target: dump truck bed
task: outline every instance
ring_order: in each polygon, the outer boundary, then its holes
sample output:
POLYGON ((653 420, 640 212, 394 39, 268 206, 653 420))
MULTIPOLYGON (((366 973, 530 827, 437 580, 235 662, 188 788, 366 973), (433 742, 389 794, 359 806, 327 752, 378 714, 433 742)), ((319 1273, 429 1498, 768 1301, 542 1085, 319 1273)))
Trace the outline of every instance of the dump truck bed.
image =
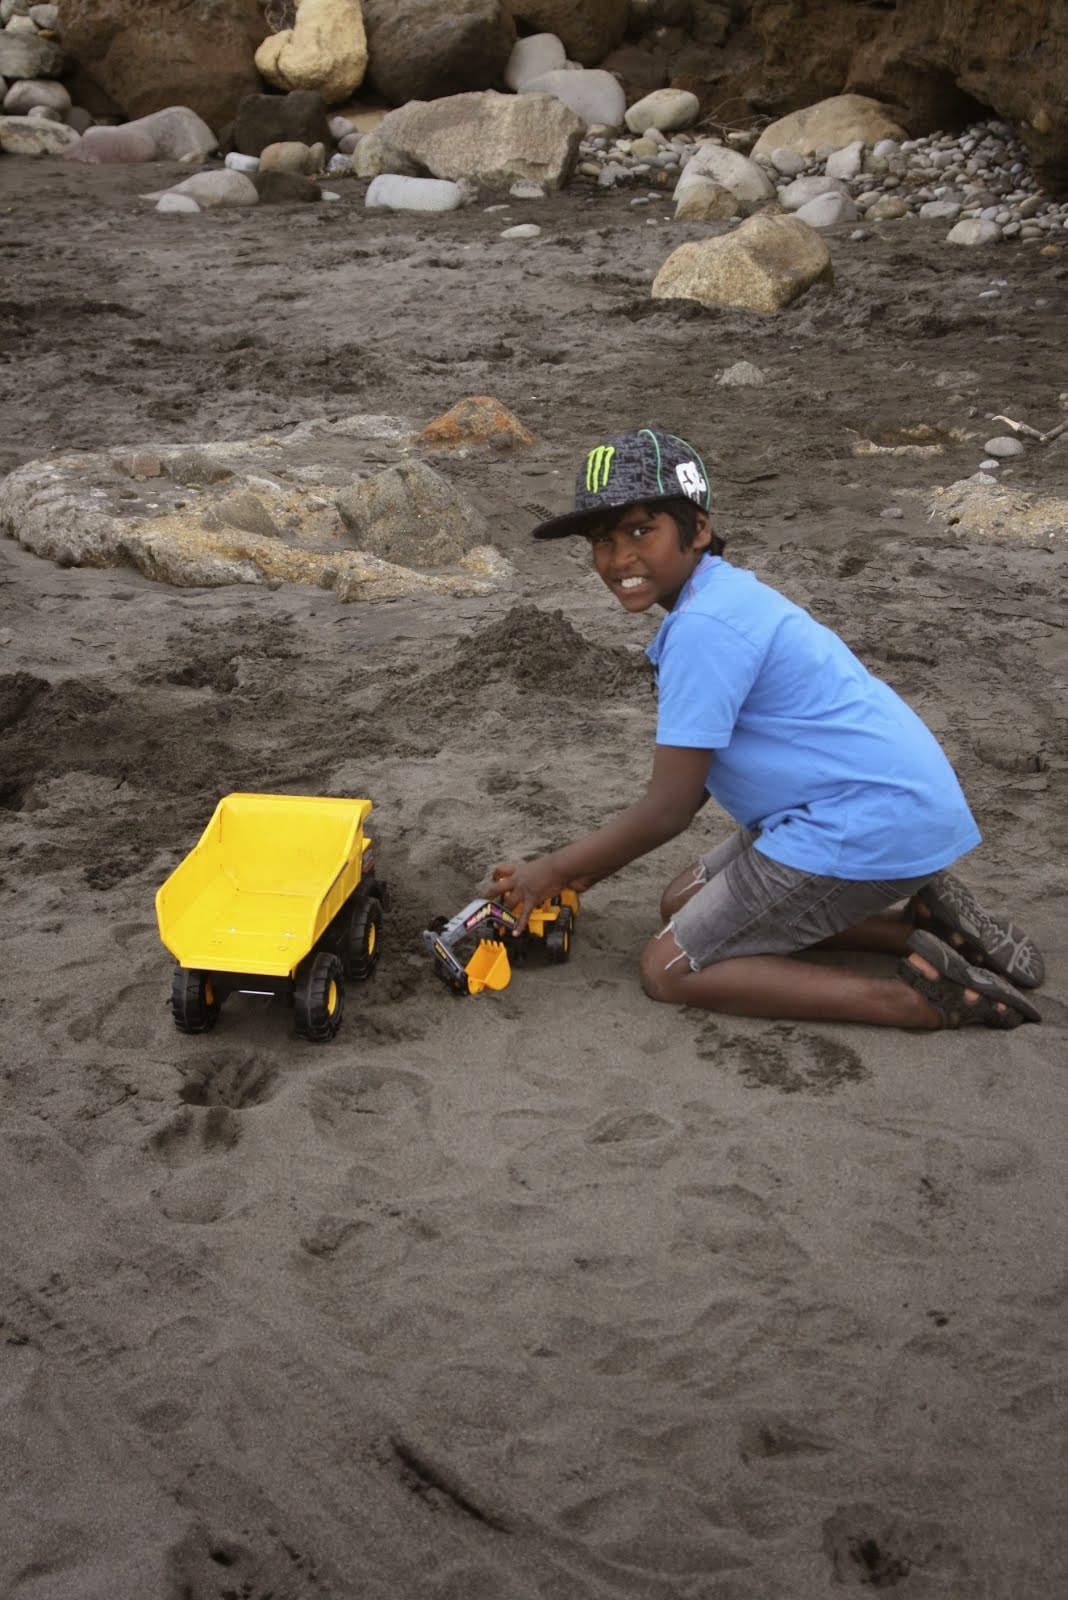
POLYGON ((290 977, 361 882, 368 840, 362 827, 373 806, 368 799, 232 794, 221 800, 199 842, 160 888, 155 899, 161 940, 182 967, 212 971, 290 977))

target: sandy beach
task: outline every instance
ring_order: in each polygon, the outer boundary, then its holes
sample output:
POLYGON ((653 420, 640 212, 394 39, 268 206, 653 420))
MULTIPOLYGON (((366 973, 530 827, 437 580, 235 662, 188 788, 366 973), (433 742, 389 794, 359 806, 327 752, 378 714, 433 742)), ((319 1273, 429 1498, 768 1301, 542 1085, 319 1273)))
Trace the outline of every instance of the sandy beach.
MULTIPOLYGON (((307 586, 170 589, 128 569, 62 568, 0 539, 0 1597, 13 1600, 812 1600, 870 1587, 913 1600, 1044 1600, 1063 1591, 1066 945, 1065 548, 961 535, 931 512, 931 492, 975 473, 999 413, 1044 429, 1064 417, 1067 257, 1017 245, 954 251, 941 224, 881 223, 863 243, 830 229, 835 276, 776 317, 650 300, 649 284, 670 249, 703 229, 672 222, 668 196, 639 212, 620 194, 575 187, 504 218, 479 206, 430 218, 366 212, 351 180, 338 203, 162 217, 137 197, 187 169, 81 167, 5 157, 0 168, 0 472, 51 452, 241 439, 310 422, 389 413, 423 426, 464 396, 493 395, 535 436, 529 450, 471 450, 432 461, 483 514, 515 577, 494 595, 347 604, 307 586), (927 719, 955 763, 985 840, 961 870, 1031 931, 1047 957, 1042 1026, 915 1035, 862 1027, 752 1022, 654 1006, 637 987, 637 954, 656 926, 660 887, 730 826, 710 805, 693 831, 585 896, 568 964, 525 963, 502 993, 457 998, 432 971, 420 932, 473 897, 494 862, 561 843, 623 807, 646 781, 656 712, 642 653, 657 619, 625 617, 572 541, 534 545, 533 523, 567 507, 579 452, 645 422, 683 434, 704 453, 727 556, 812 609, 927 719), (177 1032, 153 895, 231 791, 364 796, 391 904, 375 977, 350 989, 342 1032, 322 1047, 297 1039, 284 1006, 235 995, 210 1034, 177 1032), (733 389, 718 378, 740 360, 761 368, 763 386, 733 389), (501 241, 502 226, 530 218, 544 229, 537 241, 501 241)), ((1067 434, 1001 469, 1021 494, 1068 495, 1067 434)))

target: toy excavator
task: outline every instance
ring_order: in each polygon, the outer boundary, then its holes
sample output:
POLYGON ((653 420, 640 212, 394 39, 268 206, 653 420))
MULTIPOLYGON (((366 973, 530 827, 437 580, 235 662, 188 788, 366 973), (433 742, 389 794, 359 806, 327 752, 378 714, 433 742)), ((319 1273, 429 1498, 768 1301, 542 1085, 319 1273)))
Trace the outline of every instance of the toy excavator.
POLYGON ((559 965, 569 959, 573 926, 579 911, 579 898, 573 890, 566 890, 537 907, 530 914, 525 932, 517 937, 512 933, 519 916, 497 900, 476 898, 450 919, 439 918, 423 934, 424 943, 434 958, 436 971, 456 993, 474 996, 485 989, 500 990, 507 986, 511 975, 510 949, 517 959, 525 955, 535 941, 542 944, 548 961, 559 965), (463 965, 455 950, 477 939, 474 951, 463 965))

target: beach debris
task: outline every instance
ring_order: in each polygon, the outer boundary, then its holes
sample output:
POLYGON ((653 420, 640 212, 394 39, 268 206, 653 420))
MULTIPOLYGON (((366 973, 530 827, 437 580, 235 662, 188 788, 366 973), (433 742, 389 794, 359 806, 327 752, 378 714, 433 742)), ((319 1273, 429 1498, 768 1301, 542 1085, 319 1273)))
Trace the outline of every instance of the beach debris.
POLYGON ((1053 441, 1068 429, 1068 421, 1060 423, 1045 432, 1040 431, 1025 423, 1016 421, 1004 415, 997 415, 989 419, 995 422, 999 422, 1004 424, 1012 430, 1014 434, 1021 435, 1040 443, 1048 443, 1053 441))

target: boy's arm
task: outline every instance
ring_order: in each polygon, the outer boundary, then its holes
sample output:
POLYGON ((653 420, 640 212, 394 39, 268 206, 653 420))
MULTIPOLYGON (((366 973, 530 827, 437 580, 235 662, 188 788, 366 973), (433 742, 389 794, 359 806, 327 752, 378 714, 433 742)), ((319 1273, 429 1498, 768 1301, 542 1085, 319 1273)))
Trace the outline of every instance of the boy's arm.
POLYGON ((493 892, 514 910, 522 907, 518 932, 525 926, 527 912, 567 887, 589 887, 683 832, 705 800, 705 780, 713 752, 693 748, 656 745, 651 777, 643 796, 605 826, 582 839, 529 862, 503 864, 493 868, 493 892))

